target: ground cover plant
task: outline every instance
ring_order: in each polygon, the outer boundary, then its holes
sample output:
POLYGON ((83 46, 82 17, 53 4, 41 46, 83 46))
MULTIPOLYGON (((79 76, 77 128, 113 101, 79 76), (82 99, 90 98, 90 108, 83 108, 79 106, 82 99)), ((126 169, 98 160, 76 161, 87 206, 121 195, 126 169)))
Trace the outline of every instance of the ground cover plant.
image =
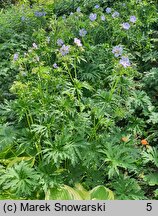
POLYGON ((0 199, 65 199, 69 200, 78 199, 88 200, 93 199, 119 199, 123 200, 158 199, 158 135, 157 131, 158 125, 158 88, 157 84, 158 72, 157 64, 158 60, 158 6, 156 1, 136 0, 121 1, 99 0, 72 0, 24 1, 2 1, 0 15, 0 199))

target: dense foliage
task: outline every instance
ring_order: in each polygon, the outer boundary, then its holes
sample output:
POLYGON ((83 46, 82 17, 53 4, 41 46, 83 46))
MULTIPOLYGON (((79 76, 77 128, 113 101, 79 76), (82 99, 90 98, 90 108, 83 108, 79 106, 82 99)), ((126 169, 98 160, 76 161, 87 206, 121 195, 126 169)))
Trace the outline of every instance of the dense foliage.
POLYGON ((1 3, 0 20, 0 195, 0 199, 135 199, 158 199, 158 194, 158 99, 158 30, 158 8, 156 1, 136 0, 121 1, 91 0, 25 1, 9 1, 1 3))

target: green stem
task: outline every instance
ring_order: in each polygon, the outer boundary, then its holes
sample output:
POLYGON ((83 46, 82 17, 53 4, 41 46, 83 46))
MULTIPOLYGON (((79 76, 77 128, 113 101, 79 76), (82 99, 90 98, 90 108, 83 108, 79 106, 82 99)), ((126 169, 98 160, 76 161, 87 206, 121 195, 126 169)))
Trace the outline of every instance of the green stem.
POLYGON ((118 76, 116 80, 115 79, 112 85, 111 92, 110 90, 109 100, 111 101, 113 94, 115 91, 117 87, 117 85, 122 75, 122 70, 120 70, 120 74, 118 76))
POLYGON ((74 61, 74 67, 75 79, 77 79, 77 71, 76 62, 76 58, 74 61))
POLYGON ((28 114, 27 113, 26 111, 26 115, 25 113, 27 121, 29 128, 30 129, 31 129, 31 125, 28 114))
POLYGON ((71 80, 74 84, 74 80, 69 69, 68 65, 66 65, 66 68, 70 77, 71 80))

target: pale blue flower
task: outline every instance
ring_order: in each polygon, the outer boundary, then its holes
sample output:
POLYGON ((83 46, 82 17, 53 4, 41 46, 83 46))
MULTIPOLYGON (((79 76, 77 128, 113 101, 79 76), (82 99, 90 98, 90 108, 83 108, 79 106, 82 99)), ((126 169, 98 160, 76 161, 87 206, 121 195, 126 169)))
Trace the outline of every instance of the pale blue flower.
POLYGON ((46 15, 46 12, 42 11, 42 12, 37 11, 34 13, 36 17, 41 17, 46 15))
POLYGON ((101 17, 102 22, 103 21, 105 21, 105 16, 103 14, 101 17))
POLYGON ((60 47, 60 52, 62 56, 64 56, 69 53, 69 48, 71 47, 64 45, 62 45, 61 49, 60 47))
POLYGON ((135 23, 137 19, 135 16, 130 16, 130 22, 135 23))
POLYGON ((81 41, 79 40, 81 39, 75 38, 74 37, 74 42, 77 46, 81 47, 82 45, 81 41))
POLYGON ((56 70, 58 67, 57 63, 54 63, 53 66, 56 70))
POLYGON ((81 8, 79 6, 76 10, 78 13, 81 12, 81 8))
POLYGON ((64 43, 62 39, 58 39, 57 41, 57 45, 60 46, 62 46, 64 43))
POLYGON ((34 15, 37 17, 40 17, 44 14, 42 13, 37 11, 33 13, 35 14, 34 15))
POLYGON ((17 60, 19 56, 18 53, 15 53, 13 57, 13 60, 16 61, 17 60))
POLYGON ((119 15, 119 12, 115 11, 112 15, 113 18, 115 18, 119 17, 120 13, 119 15))
POLYGON ((91 21, 95 21, 97 18, 97 14, 93 13, 91 13, 89 17, 89 18, 91 21))
POLYGON ((66 19, 66 15, 65 14, 61 17, 65 20, 66 19))
POLYGON ((79 30, 79 34, 82 38, 83 37, 87 34, 87 31, 83 28, 79 30))
POLYGON ((98 5, 94 5, 96 6, 93 8, 97 9, 101 6, 98 5))
POLYGON ((112 53, 116 56, 115 57, 121 56, 123 51, 123 50, 122 46, 118 45, 118 46, 113 47, 112 53))
POLYGON ((122 24, 123 29, 128 30, 130 28, 130 24, 127 22, 122 24))
POLYGON ((122 56, 121 60, 120 58, 120 63, 122 66, 126 68, 127 67, 131 66, 130 62, 128 57, 122 56))
POLYGON ((107 14, 111 13, 111 8, 107 7, 105 11, 107 12, 105 13, 109 13, 107 14))
POLYGON ((46 39, 47 43, 50 43, 50 38, 49 35, 46 39))
POLYGON ((21 75, 24 77, 26 77, 28 73, 26 72, 21 72, 21 75))
POLYGON ((21 21, 25 21, 26 19, 23 15, 21 18, 21 21))

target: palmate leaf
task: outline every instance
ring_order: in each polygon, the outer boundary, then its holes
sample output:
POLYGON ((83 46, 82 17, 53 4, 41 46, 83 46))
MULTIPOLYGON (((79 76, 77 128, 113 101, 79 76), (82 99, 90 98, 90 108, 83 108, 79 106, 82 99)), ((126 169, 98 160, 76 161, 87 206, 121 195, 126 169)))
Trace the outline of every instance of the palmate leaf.
POLYGON ((114 175, 119 174, 119 168, 129 169, 130 170, 135 171, 136 169, 135 161, 138 159, 138 154, 137 150, 125 146, 115 145, 109 142, 110 143, 106 143, 103 148, 99 149, 99 152, 102 153, 101 157, 103 161, 107 166, 106 165, 106 169, 108 169, 108 174, 109 178, 113 177, 114 175))
POLYGON ((74 84, 77 90, 82 90, 80 89, 84 88, 90 91, 93 91, 93 87, 87 82, 86 81, 82 82, 76 79, 74 79, 74 84))
POLYGON ((156 167, 158 167, 158 149, 154 147, 152 147, 150 146, 147 151, 146 153, 146 151, 142 152, 142 157, 143 155, 144 161, 145 163, 152 162, 153 162, 156 167))
POLYGON ((49 141, 47 141, 45 142, 48 147, 45 147, 43 150, 44 158, 48 164, 51 162, 55 163, 55 165, 59 167, 62 162, 68 159, 74 165, 79 161, 77 160, 81 159, 81 148, 85 148, 85 146, 82 140, 79 139, 76 135, 72 133, 72 131, 67 128, 64 128, 62 132, 60 134, 56 134, 55 136, 55 140, 53 142, 49 141))
POLYGON ((2 185, 2 189, 5 191, 8 190, 14 194, 15 194, 18 196, 27 196, 31 194, 34 190, 37 185, 39 177, 38 175, 33 168, 32 168, 25 162, 23 161, 18 164, 14 164, 14 166, 6 169, 4 173, 4 169, 2 174, 1 172, 0 174, 0 185, 2 185))
POLYGON ((151 173, 147 175, 144 176, 144 180, 151 186, 153 186, 158 185, 158 174, 156 171, 155 173, 151 173))
POLYGON ((14 141, 16 136, 16 132, 13 127, 6 124, 2 125, 1 123, 0 126, 0 151, 4 151, 2 150, 5 149, 7 147, 8 147, 13 144, 14 141))
POLYGON ((48 130, 46 126, 42 125, 32 124, 31 127, 31 131, 35 133, 35 134, 42 135, 48 137, 48 130))
POLYGON ((130 178, 129 176, 120 175, 112 185, 115 191, 116 197, 116 199, 123 200, 140 200, 145 198, 144 193, 141 189, 138 183, 134 178, 130 178))

